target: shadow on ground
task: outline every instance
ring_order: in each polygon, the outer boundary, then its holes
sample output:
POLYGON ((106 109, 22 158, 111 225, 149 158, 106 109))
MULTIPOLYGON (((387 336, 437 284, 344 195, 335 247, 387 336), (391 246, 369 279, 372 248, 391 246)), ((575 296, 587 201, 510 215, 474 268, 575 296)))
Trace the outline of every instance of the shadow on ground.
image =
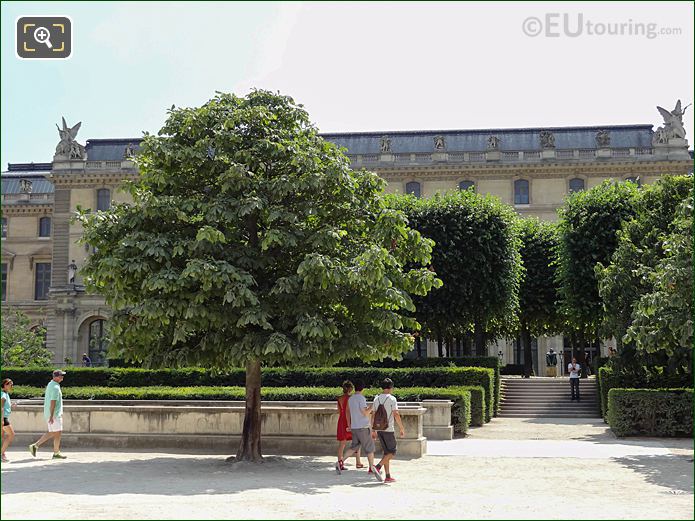
POLYGON ((613 460, 630 469, 644 476, 647 482, 668 488, 672 491, 680 491, 692 494, 694 485, 692 459, 685 456, 672 455, 664 456, 645 455, 639 456, 636 455, 617 458, 613 460))
POLYGON ((44 492, 60 494, 84 494, 97 496, 119 494, 156 494, 178 496, 205 494, 232 494, 249 490, 270 488, 304 494, 322 493, 336 485, 368 486, 379 482, 364 470, 351 469, 338 476, 333 469, 332 464, 313 457, 296 457, 292 458, 270 457, 261 466, 248 463, 230 464, 221 458, 209 457, 156 457, 143 460, 137 459, 122 461, 86 462, 72 461, 48 462, 31 458, 13 460, 12 465, 2 467, 2 494, 13 494, 44 492))

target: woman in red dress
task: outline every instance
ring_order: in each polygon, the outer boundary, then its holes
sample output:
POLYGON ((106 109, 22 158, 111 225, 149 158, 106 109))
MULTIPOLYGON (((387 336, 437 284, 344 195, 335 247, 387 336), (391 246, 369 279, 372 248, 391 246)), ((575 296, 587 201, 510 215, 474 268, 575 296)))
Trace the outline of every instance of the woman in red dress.
MULTIPOLYGON (((343 457, 344 449, 348 441, 352 441, 352 435, 350 431, 348 415, 348 400, 354 388, 351 382, 346 380, 342 385, 343 390, 343 394, 337 398, 337 411, 339 415, 337 427, 337 440, 339 441, 338 454, 338 460, 342 471, 346 470, 344 466, 343 457)), ((360 459, 360 450, 356 454, 356 468, 365 468, 360 459)))

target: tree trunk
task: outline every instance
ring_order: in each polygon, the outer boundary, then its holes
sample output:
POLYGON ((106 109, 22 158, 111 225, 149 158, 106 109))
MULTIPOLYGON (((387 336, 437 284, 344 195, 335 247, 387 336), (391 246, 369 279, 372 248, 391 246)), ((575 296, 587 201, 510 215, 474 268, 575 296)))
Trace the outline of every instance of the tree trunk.
POLYGON ((521 333, 521 341, 523 346, 524 354, 524 378, 530 378, 533 368, 531 337, 529 329, 527 327, 523 327, 521 333))
POLYGON ((462 341, 460 337, 460 336, 456 338, 456 355, 457 357, 461 357, 462 355, 462 341))
POLYGON ((472 341, 470 333, 467 332, 464 338, 464 356, 472 356, 472 341))
POLYGON ((443 354, 443 340, 441 336, 438 336, 437 342, 438 344, 438 355, 441 359, 444 355, 443 354))
POLYGON ((415 339, 416 351, 417 357, 418 359, 422 358, 422 346, 421 337, 418 335, 415 339))
POLYGON ((262 462, 261 445, 261 365, 260 360, 247 362, 246 369, 246 389, 245 414, 241 439, 239 448, 233 461, 245 461, 262 462))
POLYGON ((588 375, 585 361, 586 341, 586 335, 583 329, 578 334, 579 348, 576 356, 577 362, 581 365, 580 376, 585 379, 588 375))
POLYGON ((449 336, 446 341, 446 354, 447 358, 450 358, 454 356, 453 350, 454 348, 454 344, 453 337, 449 336))
POLYGON ((485 356, 485 335, 482 327, 477 321, 474 327, 475 349, 475 356, 485 356))

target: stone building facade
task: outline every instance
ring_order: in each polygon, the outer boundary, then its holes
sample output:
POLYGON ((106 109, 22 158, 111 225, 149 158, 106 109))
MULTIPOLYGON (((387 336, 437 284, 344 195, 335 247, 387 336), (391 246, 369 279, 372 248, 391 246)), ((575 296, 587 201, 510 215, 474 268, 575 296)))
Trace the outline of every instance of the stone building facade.
MULTIPOLYGON (((610 126, 432 131, 365 132, 324 134, 324 138, 345 148, 354 168, 368 168, 387 180, 389 193, 412 193, 421 198, 449 190, 469 189, 494 195, 523 215, 554 221, 566 195, 573 191, 588 189, 608 179, 631 180, 640 184, 650 183, 665 175, 693 173, 692 155, 684 136, 661 127, 654 132, 651 124, 610 126)), ((118 189, 123 180, 138 176, 132 157, 136 154, 140 139, 89 139, 84 147, 75 142, 77 126, 69 130, 66 125, 52 163, 11 164, 2 174, 2 307, 16 307, 27 313, 35 323, 47 326, 47 345, 55 354, 55 363, 78 362, 83 352, 88 352, 97 365, 105 360, 103 330, 110 313, 102 298, 85 292, 79 269, 91 251, 80 243, 81 227, 70 220, 77 208, 107 209, 113 201, 126 201, 128 196, 118 189)), ((489 354, 499 353, 505 363, 519 363, 522 356, 516 341, 502 339, 489 347, 489 354)), ((534 340, 534 358, 537 374, 546 351, 551 347, 562 354, 564 347, 562 336, 534 340)), ((437 356, 437 347, 431 342, 426 347, 428 356, 437 356)))

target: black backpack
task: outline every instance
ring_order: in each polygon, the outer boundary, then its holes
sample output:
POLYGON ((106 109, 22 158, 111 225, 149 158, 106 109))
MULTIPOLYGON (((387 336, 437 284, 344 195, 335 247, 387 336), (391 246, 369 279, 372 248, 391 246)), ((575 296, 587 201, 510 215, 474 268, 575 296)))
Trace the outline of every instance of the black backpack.
POLYGON ((385 408, 384 403, 380 403, 377 408, 374 415, 373 423, 372 427, 374 431, 383 431, 389 428, 389 421, 388 414, 385 408))

